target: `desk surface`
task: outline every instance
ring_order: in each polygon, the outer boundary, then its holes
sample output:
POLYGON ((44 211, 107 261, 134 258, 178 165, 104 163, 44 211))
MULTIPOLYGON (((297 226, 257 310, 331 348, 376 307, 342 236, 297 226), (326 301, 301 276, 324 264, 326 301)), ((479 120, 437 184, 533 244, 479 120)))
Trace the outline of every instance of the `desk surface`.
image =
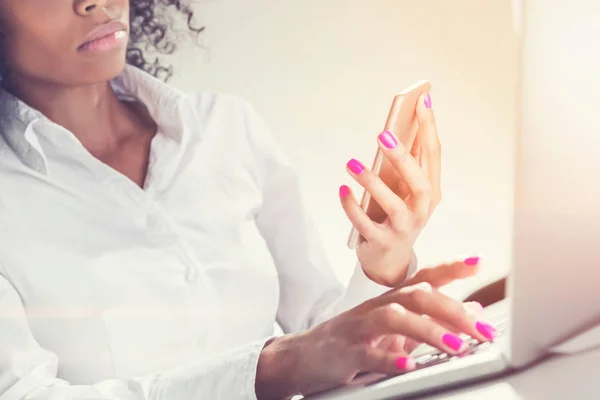
POLYGON ((418 397, 422 400, 469 400, 473 399, 498 400, 538 400, 587 399, 600 398, 600 355, 600 348, 576 355, 552 357, 523 371, 482 383, 442 392, 435 395, 418 397))

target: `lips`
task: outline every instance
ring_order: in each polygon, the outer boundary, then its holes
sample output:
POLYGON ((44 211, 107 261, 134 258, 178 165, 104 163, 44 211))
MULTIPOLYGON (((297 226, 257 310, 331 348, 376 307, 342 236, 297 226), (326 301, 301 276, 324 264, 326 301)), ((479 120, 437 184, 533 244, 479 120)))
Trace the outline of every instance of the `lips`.
POLYGON ((78 49, 82 49, 88 46, 95 41, 114 35, 120 32, 126 32, 127 28, 125 24, 119 21, 112 21, 97 27, 90 32, 85 39, 83 43, 79 45, 78 49))

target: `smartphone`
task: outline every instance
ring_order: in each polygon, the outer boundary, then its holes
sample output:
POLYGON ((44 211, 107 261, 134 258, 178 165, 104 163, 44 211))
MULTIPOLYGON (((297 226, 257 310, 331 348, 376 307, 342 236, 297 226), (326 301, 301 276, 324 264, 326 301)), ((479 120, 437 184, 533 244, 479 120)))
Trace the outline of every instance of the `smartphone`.
MULTIPOLYGON (((416 114, 416 110, 417 102, 421 94, 430 92, 431 84, 426 80, 417 82, 396 95, 395 95, 385 124, 384 129, 394 133, 407 148, 411 149, 415 139, 419 126, 416 114)), ((396 170, 384 156, 382 151, 378 148, 374 160, 372 171, 377 174, 387 186, 395 190, 400 184, 400 176, 396 170)), ((360 204, 361 207, 373 221, 380 223, 384 221, 387 216, 381 207, 373 200, 368 192, 364 191, 360 204)), ((364 239, 353 226, 348 241, 348 248, 355 249, 364 239)))

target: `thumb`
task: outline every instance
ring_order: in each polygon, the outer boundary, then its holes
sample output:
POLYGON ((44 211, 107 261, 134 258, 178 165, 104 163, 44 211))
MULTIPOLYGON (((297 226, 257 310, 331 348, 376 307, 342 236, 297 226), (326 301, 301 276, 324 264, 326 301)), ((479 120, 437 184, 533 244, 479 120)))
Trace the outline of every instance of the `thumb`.
POLYGON ((479 257, 471 257, 464 260, 446 264, 441 264, 437 266, 421 269, 411 278, 404 282, 402 287, 411 286, 418 283, 425 282, 429 283, 433 288, 439 288, 448 284, 456 280, 463 279, 473 276, 479 271, 481 261, 479 257))

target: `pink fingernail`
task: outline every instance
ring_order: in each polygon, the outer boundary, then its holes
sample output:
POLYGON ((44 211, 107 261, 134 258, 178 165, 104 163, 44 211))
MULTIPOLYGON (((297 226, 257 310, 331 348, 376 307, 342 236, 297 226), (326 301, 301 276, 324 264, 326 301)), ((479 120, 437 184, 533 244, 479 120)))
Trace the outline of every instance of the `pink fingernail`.
POLYGON ((464 264, 467 265, 471 266, 475 266, 479 264, 480 258, 478 257, 471 257, 464 260, 464 264))
POLYGON ((395 148, 398 144, 398 142, 392 133, 386 130, 379 135, 379 139, 386 148, 391 149, 395 148))
POLYGON ((463 344, 463 340, 458 337, 458 336, 451 334, 447 333, 449 334, 445 334, 442 338, 443 343, 451 349, 455 351, 459 351, 461 348, 463 344))
POLYGON ((424 103, 426 107, 426 108, 431 109, 432 107, 432 101, 431 97, 429 93, 427 93, 424 98, 424 103))
POLYGON ((357 175, 361 174, 364 170, 365 169, 363 165, 358 161, 354 159, 351 159, 347 164, 348 169, 352 172, 357 175))
POLYGON ((496 336, 497 334, 497 330, 492 326, 484 322, 480 321, 476 323, 476 328, 485 338, 489 340, 493 340, 496 336))
POLYGON ((348 186, 344 185, 341 185, 339 189, 339 195, 343 198, 347 197, 350 191, 348 186))
POLYGON ((400 357, 396 359, 396 367, 401 370, 408 371, 414 370, 416 367, 416 363, 413 358, 405 357, 400 357))

